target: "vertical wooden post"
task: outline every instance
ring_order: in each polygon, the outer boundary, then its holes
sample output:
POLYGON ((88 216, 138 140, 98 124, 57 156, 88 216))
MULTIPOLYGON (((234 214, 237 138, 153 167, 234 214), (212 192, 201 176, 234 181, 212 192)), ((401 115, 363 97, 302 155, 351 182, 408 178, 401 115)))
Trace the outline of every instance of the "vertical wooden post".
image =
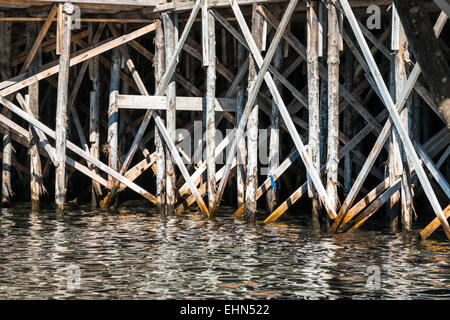
POLYGON ((207 32, 208 49, 206 54, 209 54, 208 60, 206 80, 206 122, 205 126, 206 132, 206 142, 207 184, 208 200, 209 210, 213 207, 216 194, 216 181, 215 176, 216 172, 215 163, 215 149, 216 145, 215 140, 215 103, 216 81, 216 50, 215 27, 215 21, 213 16, 208 10, 207 17, 208 21, 207 26, 208 30, 202 30, 202 32, 207 32))
MULTIPOLYGON (((404 62, 400 56, 403 53, 399 53, 400 49, 401 26, 400 19, 393 5, 392 16, 391 47, 394 58, 391 63, 390 76, 390 91, 393 101, 397 101, 406 81, 405 76, 407 75, 402 73, 402 67, 400 64, 404 62)), ((398 133, 394 127, 389 137, 388 173, 389 177, 389 181, 391 185, 397 181, 401 176, 403 170, 403 166, 401 158, 398 133)), ((398 231, 398 224, 400 212, 400 191, 396 191, 390 198, 389 205, 387 208, 389 215, 389 227, 390 231, 394 232, 398 231)))
POLYGON ((328 138, 327 167, 327 193, 330 199, 332 207, 336 210, 338 205, 338 197, 337 190, 339 157, 338 159, 339 135, 339 29, 340 31, 338 20, 336 6, 330 5, 328 12, 328 138))
MULTIPOLYGON (((321 165, 326 163, 327 153, 327 143, 328 107, 328 85, 326 81, 322 81, 320 86, 320 161, 321 165)), ((328 52, 327 47, 328 39, 326 31, 328 30, 328 21, 325 6, 323 2, 319 2, 319 56, 322 63, 326 65, 326 59, 328 52)))
MULTIPOLYGON (((33 134, 32 126, 29 127, 30 135, 30 183, 31 205, 31 210, 34 212, 39 210, 40 204, 40 196, 43 189, 42 183, 41 162, 38 148, 39 144, 39 138, 33 134)), ((31 112, 36 119, 39 119, 39 83, 33 83, 28 88, 28 105, 31 112)), ((37 32, 37 27, 36 23, 31 22, 27 24, 27 29, 28 39, 27 48, 31 48, 36 38, 37 32)), ((29 68, 29 74, 32 75, 37 73, 39 66, 39 60, 40 52, 38 52, 36 57, 33 60, 29 68)))
MULTIPOLYGON (((10 198, 12 194, 11 183, 11 160, 12 146, 10 132, 7 130, 3 130, 3 141, 2 174, 2 206, 9 206, 10 198)), ((2 22, 1 25, 0 36, 0 40, 2 44, 0 51, 0 57, 1 65, 8 79, 11 75, 11 32, 12 24, 9 22, 2 22)), ((11 118, 11 113, 9 110, 6 115, 9 118, 11 118)), ((3 77, 2 77, 3 80, 8 80, 3 77)))
MULTIPOLYGON (((307 5, 307 47, 308 91, 309 115, 309 134, 308 149, 313 163, 318 174, 320 174, 320 149, 319 145, 320 141, 320 90, 319 67, 319 32, 318 9, 318 1, 309 1, 307 5)), ((317 193, 314 188, 311 180, 308 174, 308 188, 310 196, 312 199, 312 210, 313 226, 320 229, 319 210, 320 204, 317 193)))
MULTIPOLYGON (((127 135, 126 137, 125 131, 127 127, 126 118, 128 110, 123 110, 118 110, 119 125, 118 130, 118 135, 119 139, 118 144, 118 154, 119 160, 122 154, 123 155, 129 150, 124 149, 129 147, 126 145, 126 141, 127 135)), ((126 65, 126 58, 124 57, 129 57, 129 46, 123 46, 122 49, 126 54, 121 56, 121 66, 122 72, 127 73, 128 69, 126 65)), ((124 79, 121 79, 120 92, 125 95, 129 94, 130 87, 128 82, 124 79)), ((127 25, 125 24, 123 29, 123 33, 127 35, 127 25)), ((120 168, 120 162, 119 165, 120 168)), ((119 31, 119 26, 118 29, 119 31)))
MULTIPOLYGON (((257 164, 258 158, 258 113, 259 109, 257 103, 253 107, 247 122, 247 147, 248 151, 247 170, 245 212, 244 216, 247 221, 254 222, 257 208, 256 195, 256 191, 258 186, 257 182, 258 172, 257 164)), ((258 49, 260 52, 262 47, 263 23, 263 18, 257 11, 257 5, 253 3, 252 12, 252 20, 251 33, 258 49)), ((248 81, 248 89, 251 90, 256 79, 257 75, 256 63, 252 55, 249 55, 250 59, 248 81)))
MULTIPOLYGON (((159 133, 159 129, 155 125, 155 130, 156 174, 156 189, 157 207, 160 213, 165 213, 166 211, 165 205, 166 201, 165 188, 165 158, 163 141, 159 133)), ((156 90, 165 71, 165 56, 164 35, 164 31, 161 19, 160 18, 155 20, 156 25, 155 36, 155 90, 156 90)))
POLYGON ((61 37, 61 54, 59 60, 58 88, 57 97, 56 120, 56 148, 57 164, 55 176, 55 200, 58 212, 63 213, 66 194, 65 176, 66 144, 67 109, 68 91, 69 67, 72 19, 72 15, 74 11, 73 5, 69 3, 65 3, 60 14, 61 14, 62 25, 60 39, 61 37))
MULTIPOLYGON (((241 139, 241 143, 239 145, 237 149, 237 157, 238 161, 237 170, 237 207, 241 207, 245 201, 245 187, 246 165, 247 152, 246 147, 245 139, 241 139)), ((241 81, 237 94, 236 103, 237 101, 236 120, 236 124, 240 123, 240 122, 244 108, 245 91, 244 86, 244 81, 241 81)), ((245 49, 243 45, 238 41, 238 71, 242 68, 245 62, 245 49)))
MULTIPOLYGON (((120 86, 120 74, 121 56, 120 52, 118 48, 114 48, 111 53, 112 66, 111 70, 109 91, 110 93, 109 97, 108 120, 108 134, 107 138, 108 148, 108 164, 113 170, 118 171, 118 125, 119 125, 117 101, 116 97, 120 86)), ((113 181, 113 177, 109 176, 109 182, 112 186, 113 181)), ((105 200, 105 205, 107 202, 105 200)))
MULTIPOLYGON (((349 92, 353 91, 354 60, 351 50, 347 50, 345 57, 345 63, 344 67, 345 69, 345 87, 349 92)), ((345 198, 351 190, 352 184, 352 172, 353 168, 352 163, 352 157, 351 152, 347 152, 345 156, 344 161, 344 186, 343 191, 345 198)), ((343 133, 350 139, 353 135, 355 124, 353 121, 354 117, 354 111, 352 107, 347 107, 343 112, 343 133)))
MULTIPOLYGON (((400 193, 396 192, 401 201, 401 213, 402 229, 405 233, 411 231, 412 223, 412 207, 411 178, 409 172, 409 164, 403 146, 399 143, 400 139, 397 131, 394 127, 392 131, 392 137, 394 141, 394 147, 397 146, 395 161, 400 162, 392 164, 397 168, 393 172, 401 178, 401 186, 400 193)), ((407 80, 405 56, 408 54, 407 41, 406 36, 396 9, 395 5, 393 5, 392 40, 392 49, 395 53, 393 63, 394 91, 392 95, 394 102, 398 101, 405 86, 407 80)), ((401 121, 403 126, 406 130, 411 138, 413 137, 409 126, 409 122, 411 118, 411 101, 407 101, 407 107, 400 114, 401 121)), ((397 196, 395 200, 399 201, 397 196)), ((391 196, 391 201, 393 200, 391 196)))
MULTIPOLYGON (((176 101, 176 85, 175 78, 173 75, 172 77, 166 91, 167 101, 167 109, 166 113, 167 129, 169 136, 172 141, 175 141, 176 120, 176 101)), ((169 63, 174 53, 175 45, 177 40, 176 35, 175 18, 174 14, 167 14, 162 14, 164 27, 165 53, 166 65, 169 63)), ((175 190, 176 178, 173 164, 169 150, 166 150, 166 200, 167 212, 171 214, 174 210, 175 202, 175 190)))
MULTIPOLYGON (((274 99, 272 99, 272 111, 270 117, 271 124, 270 131, 269 149, 269 153, 268 176, 273 175, 275 171, 279 166, 280 152, 279 120, 279 116, 278 107, 274 99)), ((267 208, 270 213, 276 208, 277 201, 276 197, 278 190, 276 184, 268 190, 266 196, 267 208)), ((283 51, 282 45, 279 45, 275 53, 274 57, 273 66, 278 70, 280 69, 283 54, 282 49, 283 51)), ((279 87, 279 81, 275 79, 275 84, 279 87)))
MULTIPOLYGON (((99 59, 97 55, 96 57, 92 58, 92 90, 90 93, 90 110, 89 131, 90 153, 95 159, 99 159, 100 149, 99 117, 100 103, 100 84, 99 63, 99 59)), ((92 178, 91 197, 91 204, 93 208, 95 208, 99 199, 101 199, 102 195, 102 191, 99 183, 92 178)), ((90 169, 97 173, 97 168, 91 164, 90 169)))

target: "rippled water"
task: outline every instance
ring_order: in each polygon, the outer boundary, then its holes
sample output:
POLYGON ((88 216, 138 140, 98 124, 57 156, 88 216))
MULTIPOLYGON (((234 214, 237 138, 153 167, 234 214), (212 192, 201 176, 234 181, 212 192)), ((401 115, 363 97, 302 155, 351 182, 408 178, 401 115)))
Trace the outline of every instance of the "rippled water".
POLYGON ((448 242, 405 240, 401 235, 370 231, 360 231, 354 234, 332 235, 312 231, 308 218, 292 217, 271 225, 249 225, 230 217, 232 210, 223 209, 215 219, 206 222, 195 212, 179 217, 161 217, 139 201, 112 214, 104 211, 93 211, 86 207, 70 208, 63 218, 56 218, 54 212, 49 210, 36 214, 29 213, 28 204, 18 205, 9 209, 2 209, 0 217, 0 299, 63 299, 67 298, 122 299, 196 299, 212 298, 216 299, 309 298, 335 299, 340 298, 366 299, 371 298, 399 299, 418 298, 450 299, 450 246, 448 242))

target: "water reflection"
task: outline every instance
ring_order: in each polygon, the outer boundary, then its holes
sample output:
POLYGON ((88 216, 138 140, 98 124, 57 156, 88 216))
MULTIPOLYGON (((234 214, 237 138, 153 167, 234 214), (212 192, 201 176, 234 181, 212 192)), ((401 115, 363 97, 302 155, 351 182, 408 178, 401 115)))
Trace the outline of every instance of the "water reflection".
POLYGON ((419 241, 412 239, 404 239, 401 235, 371 231, 362 231, 350 234, 331 235, 313 231, 308 218, 293 217, 270 225, 248 225, 231 217, 231 210, 225 208, 216 218, 206 222, 196 213, 189 213, 181 217, 161 217, 139 202, 118 209, 115 213, 90 210, 86 207, 75 207, 68 211, 63 218, 57 218, 52 210, 45 210, 38 214, 31 213, 27 204, 8 209, 2 209, 0 217, 0 298, 53 299, 77 298, 114 299, 144 298, 151 299, 202 299, 206 298, 225 299, 297 298, 312 299, 365 299, 450 298, 450 246, 447 242, 419 241), (369 280, 375 275, 380 278, 374 287, 369 280))

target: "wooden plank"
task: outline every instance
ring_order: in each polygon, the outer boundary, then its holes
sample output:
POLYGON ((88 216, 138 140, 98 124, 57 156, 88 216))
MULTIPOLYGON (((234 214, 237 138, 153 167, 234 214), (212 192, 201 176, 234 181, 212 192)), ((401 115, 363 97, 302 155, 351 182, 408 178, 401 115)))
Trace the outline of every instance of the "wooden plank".
MULTIPOLYGON (((152 116, 153 116, 156 124, 170 151, 182 174, 185 179, 190 186, 192 192, 196 199, 200 209, 205 216, 209 217, 209 212, 195 185, 191 181, 189 174, 167 130, 158 114, 153 114, 153 111, 149 110, 146 113, 128 153, 122 167, 124 167, 125 162, 130 162, 145 131, 152 116)), ((175 70, 178 58, 185 41, 192 26, 195 18, 200 8, 200 0, 197 0, 195 5, 191 13, 180 38, 178 41, 171 59, 163 76, 157 88, 155 95, 160 95, 165 92, 166 89, 175 70)), ((142 83, 140 86, 141 93, 148 95, 142 83)), ((136 70, 130 70, 134 72, 133 77, 136 79, 138 75, 136 70)))
MULTIPOLYGON (((381 151, 388 137, 392 125, 390 119, 388 119, 383 128, 382 132, 378 137, 376 142, 359 174, 354 183, 350 191, 340 209, 337 217, 330 228, 330 232, 335 232, 339 226, 347 211, 352 205, 364 182, 370 169, 372 167, 381 151)), ((414 87, 416 82, 420 75, 421 71, 419 64, 416 64, 412 70, 398 101, 396 107, 399 112, 401 112, 405 106, 407 100, 414 87)), ((438 19, 438 20, 435 26, 436 36, 439 36, 443 26, 445 25, 446 20, 438 19)))
MULTIPOLYGON (((164 96, 150 96, 128 95, 122 95, 118 94, 118 109, 133 109, 156 110, 166 110, 166 104, 167 98, 164 96)), ((202 111, 203 107, 206 103, 206 97, 186 97, 176 96, 176 111, 202 111)), ((214 100, 215 112, 236 112, 236 99, 230 98, 215 98, 214 100)))
MULTIPOLYGON (((67 140, 67 148, 83 158, 88 162, 90 162, 98 168, 126 185, 131 189, 144 197, 155 204, 155 197, 145 190, 134 183, 125 178, 124 176, 113 170, 103 163, 93 157, 82 149, 71 142, 67 140)), ((0 103, 9 109, 23 119, 44 132, 47 135, 54 139, 56 136, 54 131, 45 125, 41 122, 37 120, 31 115, 26 113, 6 99, 0 96, 0 103)), ((93 173, 89 170, 90 174, 93 173)))
POLYGON ((437 166, 435 165, 433 161, 420 144, 416 140, 415 144, 418 154, 436 181, 442 189, 448 198, 449 201, 450 197, 450 186, 446 179, 439 170, 437 166))
MULTIPOLYGON (((296 3, 296 0, 291 0, 278 27, 269 49, 264 60, 257 49, 241 11, 235 1, 232 2, 232 8, 253 55, 260 69, 257 79, 250 95, 240 123, 237 131, 236 138, 233 143, 227 164, 231 164, 231 155, 234 156, 236 149, 236 144, 240 139, 246 120, 257 95, 257 90, 261 84, 264 77, 273 96, 277 103, 280 113, 283 118, 284 122, 288 128, 301 157, 324 204, 329 216, 333 219, 336 215, 331 205, 328 197, 318 175, 313 169, 313 164, 303 144, 292 120, 276 87, 270 74, 266 72, 269 66, 271 58, 275 52, 276 47, 284 32, 296 3)), ((216 207, 224 189, 224 183, 226 180, 227 175, 226 172, 221 182, 218 193, 218 200, 216 200, 216 207)))
POLYGON ((57 13, 58 9, 58 5, 54 5, 51 10, 34 42, 32 47, 29 51, 27 56, 19 72, 19 74, 20 74, 26 71, 31 64, 47 32, 51 25, 53 19, 57 13))
MULTIPOLYGON (((426 240, 441 224, 439 219, 436 217, 420 232, 420 236, 422 240, 426 240)), ((446 219, 450 218, 450 205, 448 205, 444 210, 444 212, 446 219)))
POLYGON ((439 218, 449 240, 450 240, 450 226, 445 217, 439 203, 428 179, 420 163, 420 159, 415 151, 411 141, 401 124, 401 120, 387 88, 379 71, 376 63, 369 49, 351 8, 347 0, 341 0, 340 3, 356 37, 371 71, 378 88, 384 99, 384 103, 390 114, 391 119, 395 126, 400 137, 406 152, 416 171, 423 188, 436 214, 439 218))
MULTIPOLYGON (((144 6, 153 7, 160 3, 156 0, 115 0, 112 2, 107 1, 103 0, 74 0, 70 3, 77 4, 102 5, 109 5, 124 6, 122 5, 131 6, 137 6, 141 7, 144 6)), ((32 0, 32 2, 37 3, 41 3, 45 4, 50 3, 57 3, 61 1, 59 0, 32 0)))
MULTIPOLYGON (((114 48, 150 32, 155 30, 155 24, 153 23, 128 34, 107 42, 105 43, 100 43, 94 46, 91 46, 77 55, 70 59, 70 66, 73 66, 114 48), (87 50, 87 49, 92 47, 94 48, 87 50)), ((10 85, 0 91, 0 95, 3 97, 29 86, 31 84, 47 78, 59 72, 59 64, 58 64, 29 77, 22 79, 25 76, 21 75, 15 78, 19 79, 17 83, 11 79, 5 82, 0 83, 0 88, 6 85, 10 85)))
POLYGON ((445 0, 434 0, 435 4, 443 11, 444 11, 448 18, 449 17, 450 19, 450 4, 445 0))
POLYGON ((385 203, 390 199, 392 195, 400 189, 401 184, 399 179, 393 186, 388 189, 366 209, 356 218, 354 224, 345 232, 353 232, 360 226, 378 210, 385 203))
MULTIPOLYGON (((339 85, 339 92, 360 115, 369 123, 374 127, 375 133, 379 133, 381 131, 381 127, 379 124, 366 108, 359 102, 357 98, 350 93, 343 85, 339 85)), ((306 54, 306 49, 296 37, 290 32, 286 32, 283 36, 284 38, 301 57, 305 60, 307 59, 306 54)), ((278 20, 274 16, 269 10, 263 6, 258 6, 258 10, 273 27, 277 28, 279 24, 278 20)), ((319 63, 319 73, 321 77, 324 81, 328 81, 328 75, 327 68, 321 63, 319 63)))
MULTIPOLYGON (((29 133, 26 130, 4 116, 0 114, 0 126, 7 128, 13 133, 13 139, 28 148, 30 139, 29 133)), ((107 181, 97 174, 93 174, 89 169, 78 162, 67 156, 66 159, 66 165, 70 166, 84 174, 89 177, 95 179, 99 183, 106 187, 108 187, 107 181)), ((55 154, 55 149, 46 142, 46 145, 50 148, 50 152, 46 151, 49 154, 55 154)), ((45 155, 42 146, 42 142, 40 152, 45 155)))

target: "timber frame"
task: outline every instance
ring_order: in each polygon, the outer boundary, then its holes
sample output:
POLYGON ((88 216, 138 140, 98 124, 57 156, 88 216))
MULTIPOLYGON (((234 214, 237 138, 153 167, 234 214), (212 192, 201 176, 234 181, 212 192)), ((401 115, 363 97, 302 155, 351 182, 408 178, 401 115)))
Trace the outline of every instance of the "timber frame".
MULTIPOLYGON (((428 87, 421 75, 424 66, 408 47, 408 31, 394 1, 330 0, 204 0, 168 2, 156 0, 77 0, 68 2, 52 0, 0 0, 1 76, 0 103, 3 107, 0 117, 3 138, 2 203, 7 206, 14 194, 15 176, 22 182, 28 174, 33 211, 39 209, 39 200, 54 178, 56 210, 62 214, 67 198, 68 181, 78 172, 86 176, 78 180, 89 183, 91 203, 105 208, 116 207, 120 194, 131 190, 149 201, 163 214, 181 214, 195 203, 206 220, 213 216, 223 200, 230 202, 230 194, 237 191, 231 202, 236 207, 233 216, 253 221, 264 215, 263 223, 272 223, 303 198, 311 198, 313 226, 317 228, 325 218, 331 233, 353 232, 382 208, 386 206, 389 226, 394 231, 400 224, 405 232, 411 232, 415 197, 422 190, 436 216, 419 234, 425 240, 440 226, 450 241, 449 209, 450 187, 448 182, 450 143, 446 113, 441 110, 442 90, 428 87), (269 131, 269 163, 264 174, 258 157, 261 146, 258 135, 260 129, 269 131), (366 23, 370 4, 380 9, 379 29, 370 29, 366 23), (185 152, 182 144, 200 147, 194 155, 185 152), (266 214, 257 208, 266 192, 266 214), (189 139, 199 127, 203 136, 193 142, 189 139), (54 177, 47 172, 51 163, 56 168, 54 177), (20 154, 29 154, 25 165, 20 154), (179 136, 176 129, 183 129, 186 135, 179 136), (225 137, 218 142, 217 133, 225 137)), ((447 1, 436 0, 424 8, 427 18, 435 19, 433 39, 445 53, 444 64, 449 60, 449 45, 440 36, 445 30, 450 8, 447 1)), ((424 78, 430 76, 429 68, 425 65, 424 78)))

